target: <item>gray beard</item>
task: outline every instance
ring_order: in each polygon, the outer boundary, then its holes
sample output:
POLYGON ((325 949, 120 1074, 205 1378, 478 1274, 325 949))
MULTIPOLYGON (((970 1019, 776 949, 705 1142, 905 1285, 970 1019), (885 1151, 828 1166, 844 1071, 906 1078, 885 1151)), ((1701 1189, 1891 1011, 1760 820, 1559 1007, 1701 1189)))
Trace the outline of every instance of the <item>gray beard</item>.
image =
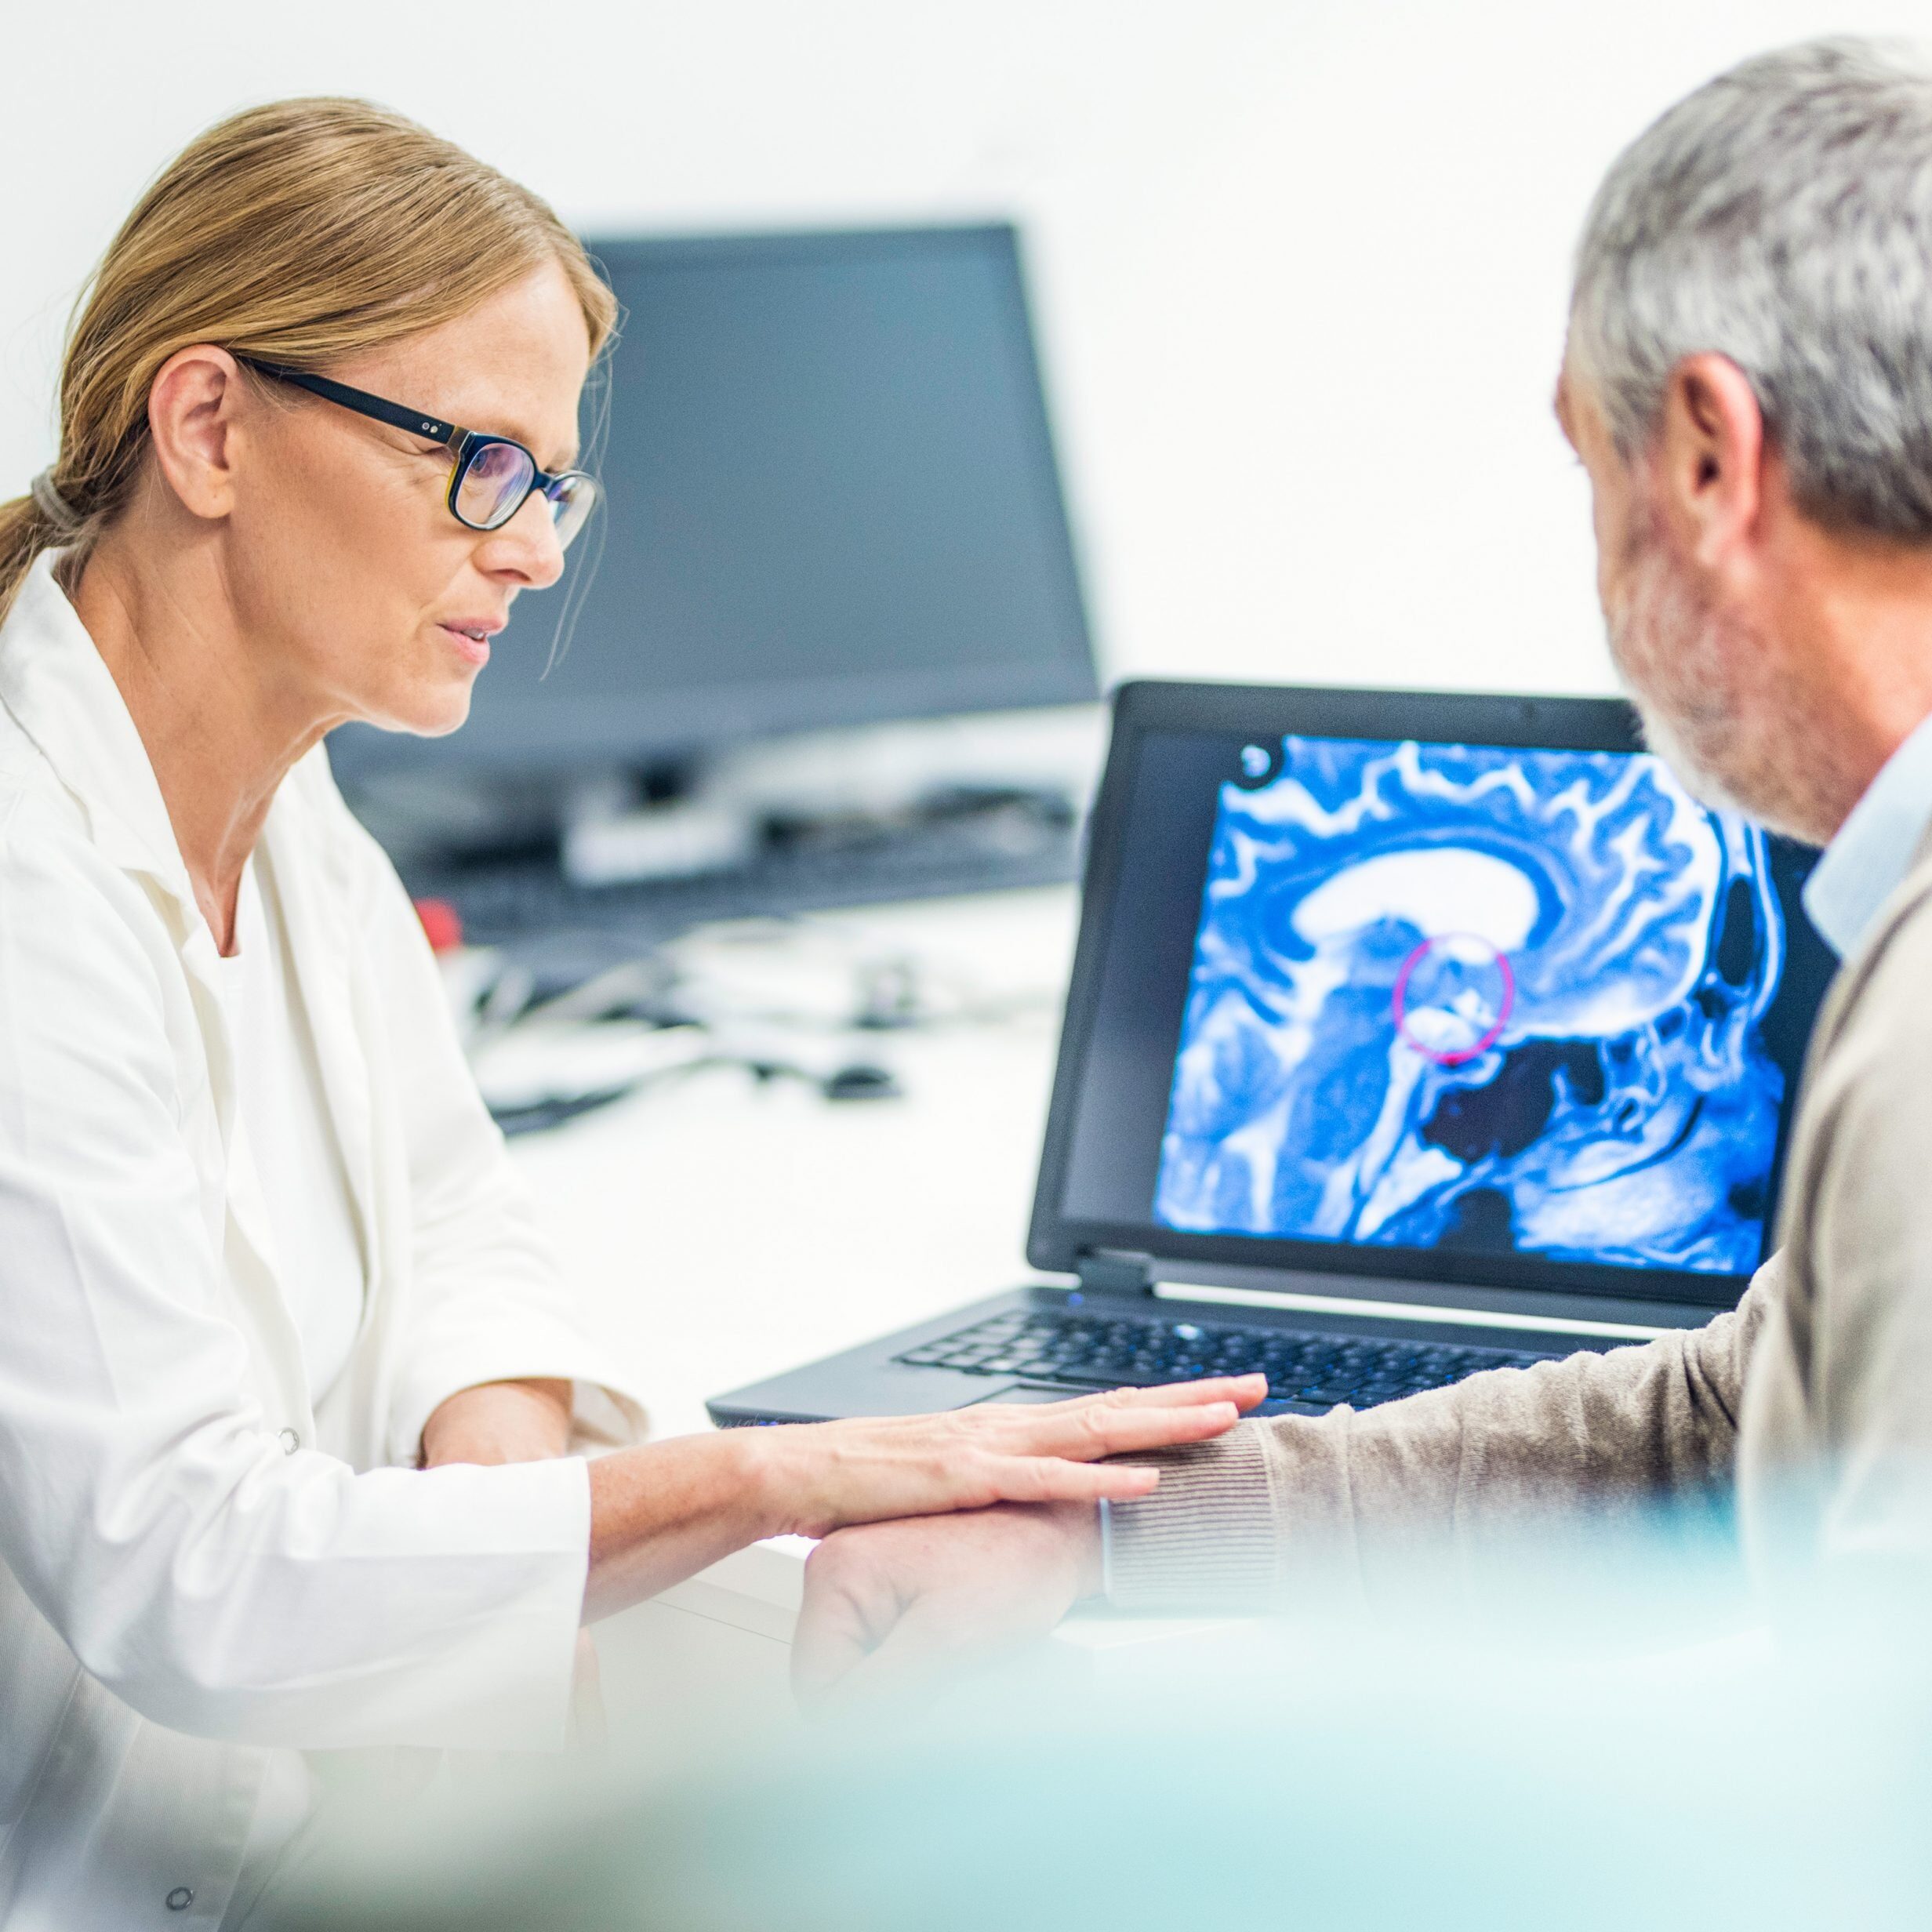
POLYGON ((1724 779, 1694 755, 1669 717, 1651 700, 1632 695, 1646 747, 1665 764, 1693 799, 1709 808, 1752 817, 1751 809, 1735 795, 1724 779))
POLYGON ((1763 661, 1756 641, 1722 618, 1702 599, 1653 523, 1635 543, 1624 574, 1624 596, 1606 615, 1611 656, 1640 715, 1646 743, 1699 802, 1800 837, 1815 837, 1816 807, 1799 778, 1806 735, 1769 688, 1749 691, 1743 667, 1763 661))

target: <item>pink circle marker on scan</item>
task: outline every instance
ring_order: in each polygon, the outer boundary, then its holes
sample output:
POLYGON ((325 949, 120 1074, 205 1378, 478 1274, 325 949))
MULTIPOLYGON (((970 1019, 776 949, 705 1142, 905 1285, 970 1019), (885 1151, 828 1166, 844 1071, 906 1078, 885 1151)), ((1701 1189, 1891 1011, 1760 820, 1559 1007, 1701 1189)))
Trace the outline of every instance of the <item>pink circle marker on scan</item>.
MULTIPOLYGON (((1452 932, 1425 939, 1406 957, 1398 971, 1393 992, 1393 1013, 1399 1034, 1411 1047, 1434 1063, 1446 1067, 1461 1065, 1482 1055, 1499 1039, 1513 1011, 1516 991, 1514 972, 1508 955, 1477 935, 1452 932), (1410 990, 1416 972, 1439 953, 1445 962, 1462 966, 1493 965, 1499 982, 1499 993, 1489 1025, 1473 1040, 1450 1048, 1420 1038, 1411 1023, 1410 990), (1472 948, 1480 953, 1476 961, 1459 956, 1472 948)), ((1417 1017, 1425 1011, 1472 1025, 1467 1016, 1445 1005, 1434 1004, 1417 1009, 1417 1017)))

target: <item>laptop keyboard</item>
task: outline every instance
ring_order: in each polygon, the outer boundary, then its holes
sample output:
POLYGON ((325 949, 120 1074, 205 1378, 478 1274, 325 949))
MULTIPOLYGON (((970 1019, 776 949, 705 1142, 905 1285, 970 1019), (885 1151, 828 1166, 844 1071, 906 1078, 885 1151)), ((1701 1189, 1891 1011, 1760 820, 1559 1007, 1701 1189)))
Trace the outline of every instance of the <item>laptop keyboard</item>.
POLYGON ((1504 1349, 1113 1316, 1102 1313, 1017 1311, 1000 1314, 895 1356, 905 1365, 944 1367, 975 1375, 1024 1377, 1084 1387, 1139 1385, 1260 1372, 1268 1375, 1270 1402, 1321 1409, 1346 1403, 1359 1410, 1453 1383, 1491 1367, 1525 1367, 1551 1356, 1504 1349))

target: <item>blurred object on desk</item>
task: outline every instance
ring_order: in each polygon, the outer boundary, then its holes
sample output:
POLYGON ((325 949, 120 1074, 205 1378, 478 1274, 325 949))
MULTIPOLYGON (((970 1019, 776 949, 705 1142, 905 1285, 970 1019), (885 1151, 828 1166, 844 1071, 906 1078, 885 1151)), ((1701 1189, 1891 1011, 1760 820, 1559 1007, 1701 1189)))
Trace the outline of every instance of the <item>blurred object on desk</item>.
POLYGON ((555 848, 463 862, 405 863, 412 891, 452 905, 471 943, 505 948, 543 993, 561 993, 701 925, 760 914, 784 914, 1069 883, 1078 877, 1081 856, 1080 822, 1073 801, 1063 793, 957 790, 888 815, 772 819, 760 830, 743 863, 694 875, 581 884, 560 863, 555 848))
POLYGON ((509 1134, 547 1130, 666 1080, 733 1069, 761 1083, 800 1080, 832 1102, 899 1099, 904 1090, 900 1071, 884 1051, 891 1036, 939 1029, 1000 1027, 1030 1020, 1044 1025, 1058 1011, 1058 983, 1004 984, 950 949, 906 942, 854 917, 750 920, 699 928, 548 997, 514 954, 469 949, 444 958, 454 997, 469 1003, 459 1015, 480 1088, 498 1121, 509 1134))

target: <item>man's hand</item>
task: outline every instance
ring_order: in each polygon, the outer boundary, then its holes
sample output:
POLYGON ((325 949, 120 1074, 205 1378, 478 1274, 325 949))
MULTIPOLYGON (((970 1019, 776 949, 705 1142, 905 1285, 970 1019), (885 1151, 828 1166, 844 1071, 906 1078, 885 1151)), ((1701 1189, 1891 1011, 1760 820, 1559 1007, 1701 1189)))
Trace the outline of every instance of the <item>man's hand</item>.
POLYGON ((986 1660, 1050 1632, 1074 1602, 1101 1588, 1098 1513, 1090 1503, 1006 1505, 950 1516, 907 1519, 841 1530, 823 1541, 810 1556, 791 1662, 794 1691, 808 1707, 899 1692, 936 1680, 947 1664, 986 1660))
POLYGON ((528 1380, 486 1384, 464 1389, 446 1399, 431 1414, 423 1430, 421 1460, 425 1469, 453 1463, 494 1465, 549 1459, 565 1455, 569 1445, 573 1399, 571 1383, 562 1380, 528 1380))

